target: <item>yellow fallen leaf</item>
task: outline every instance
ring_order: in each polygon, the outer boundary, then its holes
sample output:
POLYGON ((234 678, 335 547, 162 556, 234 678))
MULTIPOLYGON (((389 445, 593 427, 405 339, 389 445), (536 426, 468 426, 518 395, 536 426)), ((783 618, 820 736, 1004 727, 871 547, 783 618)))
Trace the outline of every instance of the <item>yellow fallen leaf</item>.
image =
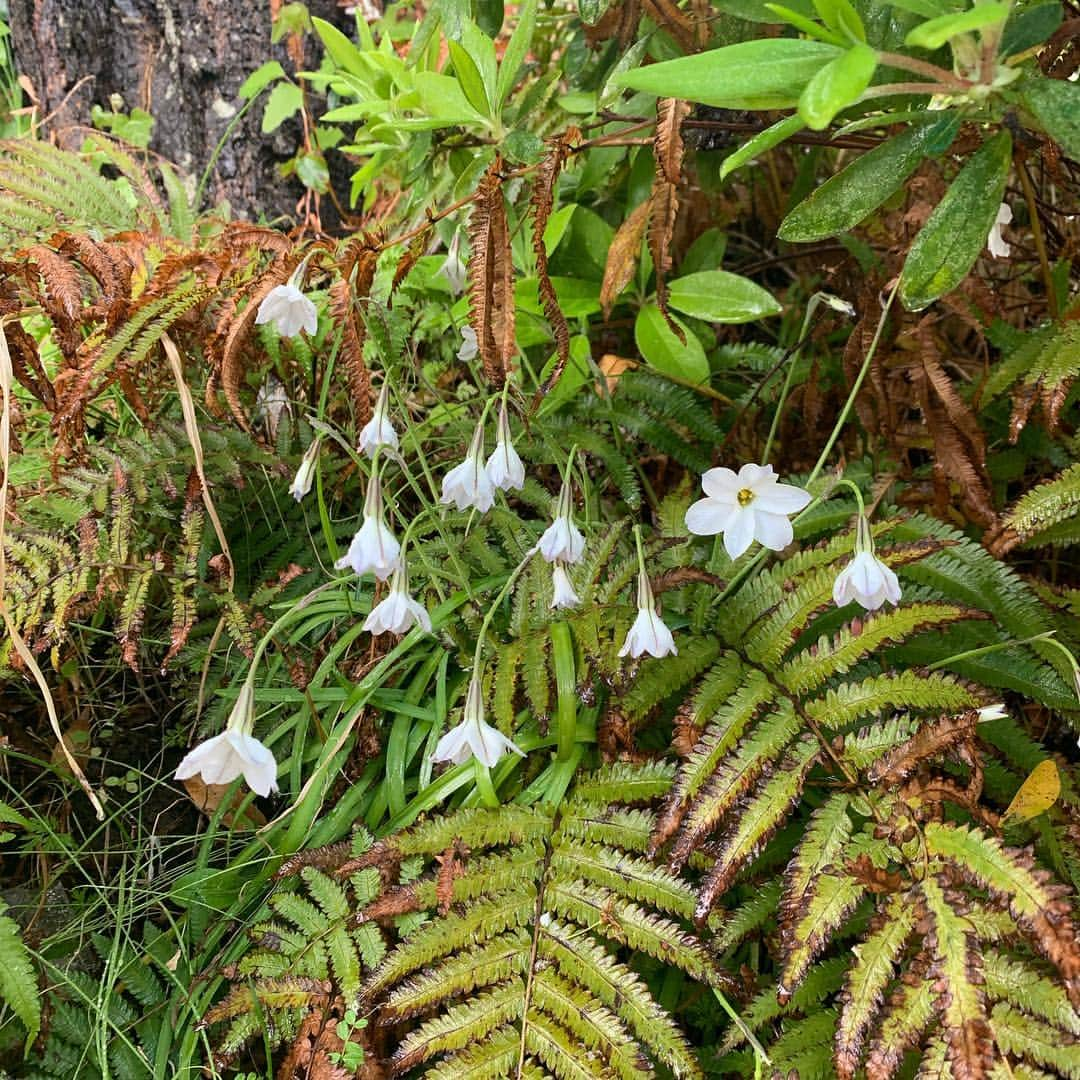
POLYGON ((1008 819, 1019 821, 1027 821, 1046 811, 1055 803, 1061 792, 1061 780, 1056 763, 1050 758, 1039 763, 1026 779, 1016 793, 1001 819, 1003 823, 1008 819))

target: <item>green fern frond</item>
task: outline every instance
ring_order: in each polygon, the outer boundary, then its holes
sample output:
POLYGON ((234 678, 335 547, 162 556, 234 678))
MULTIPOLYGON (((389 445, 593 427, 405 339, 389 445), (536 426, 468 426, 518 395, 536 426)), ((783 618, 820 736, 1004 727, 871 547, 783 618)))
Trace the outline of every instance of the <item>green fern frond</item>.
POLYGON ((7 904, 0 904, 0 996, 27 1030, 25 1042, 27 1049, 32 1044, 41 1028, 41 1000, 30 955, 18 925, 6 912, 7 904))

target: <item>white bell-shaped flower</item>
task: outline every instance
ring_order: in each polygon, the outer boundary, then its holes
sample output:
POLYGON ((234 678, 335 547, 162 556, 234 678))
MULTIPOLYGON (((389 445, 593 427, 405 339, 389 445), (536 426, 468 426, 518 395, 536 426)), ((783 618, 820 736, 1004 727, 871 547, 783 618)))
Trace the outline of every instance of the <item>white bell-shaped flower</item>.
POLYGON ((512 752, 524 757, 524 752, 509 738, 485 722, 482 692, 478 677, 474 678, 469 685, 462 721, 442 736, 431 757, 433 762, 450 761, 458 765, 473 757, 489 768, 494 767, 505 753, 512 752))
POLYGON ((367 489, 361 527, 354 536, 347 553, 335 562, 335 569, 351 568, 356 574, 361 575, 371 572, 380 580, 388 579, 398 567, 400 560, 400 545, 384 521, 380 478, 377 471, 373 471, 367 489))
POLYGON ((399 446, 398 434, 388 415, 388 385, 384 380, 372 416, 361 430, 358 441, 359 450, 373 460, 378 449, 383 447, 395 452, 399 446))
POLYGON ((296 336, 302 329, 312 336, 317 332, 318 317, 315 305, 299 288, 306 268, 307 257, 295 269, 287 283, 274 287, 261 301, 255 320, 256 324, 273 323, 279 334, 285 337, 296 336))
POLYGON ((572 519, 572 499, 569 474, 562 486, 557 504, 553 522, 544 532, 539 542, 539 548, 544 559, 550 563, 558 561, 573 565, 581 560, 586 542, 572 519))
POLYGON ((672 633, 658 614, 648 577, 643 567, 639 570, 638 585, 638 613, 619 652, 620 658, 629 655, 635 659, 646 653, 657 658, 678 654, 672 633))
POLYGON ((996 258, 1008 258, 1011 253, 1011 246, 1003 237, 1002 228, 1013 221, 1013 212, 1007 203, 1002 202, 1000 206, 994 223, 991 228, 987 238, 987 247, 991 255, 996 258))
POLYGON ((447 250, 447 258, 436 273, 445 277, 452 295, 457 296, 461 294, 467 283, 467 269, 460 255, 461 237, 460 231, 455 231, 447 250))
POLYGON ((424 606, 409 595, 408 575, 407 568, 403 561, 393 574, 388 595, 371 610, 363 625, 363 629, 375 635, 390 633, 399 636, 404 635, 417 623, 427 634, 432 631, 432 620, 424 606))
POLYGON ((471 325, 467 325, 461 330, 462 338, 462 344, 459 349, 457 355, 458 360, 462 362, 467 362, 475 358, 479 351, 479 345, 477 335, 474 329, 471 325))
POLYGON ((877 610, 887 601, 895 605, 901 600, 901 589, 896 574, 875 555, 872 533, 864 515, 860 514, 858 520, 854 556, 851 562, 838 574, 834 584, 833 595, 834 602, 841 607, 856 600, 866 610, 877 610))
POLYGON ((736 559, 747 550, 755 539, 770 550, 780 551, 793 541, 793 528, 788 516, 805 508, 812 499, 809 493, 795 486, 779 483, 771 465, 744 464, 737 474, 729 468, 713 468, 704 473, 701 483, 707 497, 694 503, 686 512, 685 522, 689 531, 697 535, 712 535, 723 533, 724 546, 730 558, 736 559))
POLYGON ((277 790, 277 764, 273 753, 259 740, 251 734, 254 721, 253 697, 254 693, 253 679, 249 677, 243 685, 224 732, 202 742, 186 755, 178 765, 175 776, 180 781, 200 774, 205 784, 225 785, 242 776, 250 788, 257 794, 264 797, 277 790))
POLYGON ((297 502, 301 501, 311 490, 315 474, 317 459, 321 442, 320 438, 316 437, 306 451, 289 490, 291 494, 297 502))
POLYGON ((575 609, 580 603, 580 599, 574 588, 564 564, 560 562, 554 562, 552 569, 553 599, 551 605, 551 609, 575 609))
POLYGON ((485 467, 492 484, 497 488, 504 490, 519 490, 524 486, 525 472, 523 464, 513 445, 505 399, 501 405, 497 425, 496 446, 485 467))
POLYGON ((1008 715, 1007 709, 1003 703, 997 703, 978 708, 978 722, 986 722, 996 720, 1006 719, 1008 715))
POLYGON ((444 477, 440 502, 447 505, 452 504, 459 510, 474 508, 483 513, 489 510, 494 502, 494 486, 483 462, 483 445, 484 441, 483 418, 477 425, 469 449, 463 462, 448 471, 444 477))

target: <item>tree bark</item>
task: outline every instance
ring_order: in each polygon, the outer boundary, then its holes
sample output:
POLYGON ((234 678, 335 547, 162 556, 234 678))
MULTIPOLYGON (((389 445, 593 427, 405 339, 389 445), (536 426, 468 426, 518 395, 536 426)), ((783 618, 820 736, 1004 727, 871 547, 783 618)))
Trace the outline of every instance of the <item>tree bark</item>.
MULTIPOLYGON (((16 65, 32 82, 49 130, 62 145, 79 145, 78 125, 88 125, 93 103, 109 109, 111 95, 121 95, 125 109, 142 108, 156 118, 150 147, 188 173, 199 176, 243 103, 236 92, 247 75, 272 56, 292 70, 284 48, 270 45, 271 9, 281 5, 273 0, 10 0, 10 15, 16 65)), ((235 215, 254 219, 292 213, 302 190, 298 183, 281 179, 276 167, 295 152, 300 136, 298 124, 282 126, 272 137, 260 134, 262 107, 258 102, 237 124, 216 162, 208 190, 211 201, 227 200, 235 215)), ((312 0, 311 11, 347 29, 348 22, 334 0, 312 0)))

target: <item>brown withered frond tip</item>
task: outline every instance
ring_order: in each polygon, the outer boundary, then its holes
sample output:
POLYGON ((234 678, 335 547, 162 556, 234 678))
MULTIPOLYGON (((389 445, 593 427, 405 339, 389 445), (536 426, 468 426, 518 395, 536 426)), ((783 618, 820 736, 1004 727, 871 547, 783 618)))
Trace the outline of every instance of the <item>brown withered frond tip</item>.
POLYGON ((679 206, 678 189, 681 177, 684 148, 681 126, 691 109, 690 103, 681 100, 666 98, 657 102, 657 125, 654 139, 655 175, 650 202, 652 210, 648 232, 648 242, 655 269, 657 305, 668 325, 680 340, 685 344, 685 334, 672 318, 668 309, 666 277, 672 266, 671 246, 679 206))
POLYGON ((543 398, 558 382, 569 360, 570 336, 568 324, 559 304, 548 270, 548 257, 544 237, 545 229, 553 209, 556 184, 572 147, 580 138, 581 132, 576 128, 572 127, 549 140, 549 152, 538 168, 531 195, 531 205, 533 216, 532 244, 536 261, 539 293, 544 312, 552 329, 558 357, 556 365, 543 385, 537 390, 533 403, 534 410, 543 398))
POLYGON ((501 159, 497 157, 478 185, 468 226, 470 253, 468 269, 470 310, 469 321, 475 333, 485 375, 494 386, 500 387, 506 379, 515 351, 515 302, 511 242, 502 190, 501 159))

